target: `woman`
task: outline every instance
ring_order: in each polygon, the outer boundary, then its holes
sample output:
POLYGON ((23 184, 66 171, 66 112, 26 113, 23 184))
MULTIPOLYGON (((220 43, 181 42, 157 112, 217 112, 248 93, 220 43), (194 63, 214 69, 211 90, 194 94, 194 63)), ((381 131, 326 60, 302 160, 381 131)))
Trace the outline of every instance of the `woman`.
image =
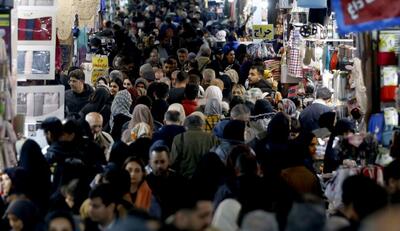
POLYGON ((49 199, 51 188, 51 183, 50 178, 51 174, 49 165, 44 156, 39 145, 34 141, 28 138, 22 146, 19 159, 18 166, 25 169, 31 182, 35 182, 35 187, 31 187, 32 195, 32 199, 37 205, 42 212, 46 211, 49 199))
POLYGON ((110 120, 111 134, 114 140, 115 141, 120 140, 121 136, 122 130, 123 125, 132 118, 132 116, 129 111, 132 103, 132 99, 130 93, 126 90, 124 90, 117 93, 113 102, 111 106, 111 118, 110 120))
POLYGON ((244 98, 246 91, 243 85, 239 84, 235 84, 234 86, 233 84, 232 91, 232 96, 238 96, 244 98))
POLYGON ((233 48, 229 48, 231 49, 226 50, 224 54, 223 67, 225 72, 226 71, 230 69, 234 69, 237 73, 240 73, 240 66, 236 60, 235 57, 235 52, 233 48))
POLYGON ((81 109, 80 113, 83 119, 86 115, 91 112, 96 112, 102 115, 103 119, 103 127, 105 127, 108 123, 110 119, 111 110, 110 109, 111 105, 108 103, 110 103, 109 99, 111 95, 107 88, 103 87, 98 87, 92 94, 89 98, 89 103, 88 103, 81 109))
POLYGON ((125 89, 129 89, 133 87, 132 81, 128 78, 124 78, 123 82, 123 86, 125 89))
POLYGON ((227 102, 222 101, 223 98, 222 91, 219 87, 215 86, 209 86, 206 90, 205 92, 204 99, 200 100, 200 108, 203 108, 203 112, 206 103, 209 99, 214 98, 218 99, 218 100, 220 103, 221 104, 223 113, 225 113, 229 112, 229 104, 225 103, 227 102))
POLYGON ((133 204, 136 208, 143 209, 149 212, 151 207, 152 201, 152 192, 150 188, 145 179, 145 166, 142 160, 136 157, 129 157, 125 162, 123 168, 124 169, 129 172, 130 178, 130 189, 129 194, 124 195, 123 199, 133 204))
POLYGON ((128 125, 128 129, 130 130, 134 128, 135 126, 136 125, 142 122, 148 124, 150 127, 152 132, 153 130, 154 132, 154 123, 153 118, 151 114, 151 112, 148 106, 141 104, 139 104, 135 106, 135 107, 132 114, 132 117, 128 125))
POLYGON ((306 131, 302 131, 296 139, 297 143, 303 147, 304 163, 307 168, 312 172, 316 174, 317 172, 314 166, 314 161, 317 157, 317 148, 318 142, 317 138, 312 132, 306 131))
POLYGON ((110 89, 110 94, 112 99, 114 99, 114 98, 118 92, 124 89, 123 84, 123 83, 120 78, 116 78, 111 80, 109 85, 110 89))
POLYGON ((205 131, 211 133, 216 124, 221 120, 223 116, 222 113, 222 108, 221 104, 218 99, 214 98, 209 98, 211 99, 207 100, 204 111, 204 115, 206 116, 205 122, 205 131))
POLYGON ((71 214, 67 212, 59 211, 55 211, 50 213, 46 216, 46 230, 49 231, 74 231, 75 229, 75 223, 73 218, 71 214))
POLYGON ((10 225, 12 229, 12 231, 32 231, 39 230, 37 226, 39 221, 38 216, 38 211, 34 204, 28 200, 17 200, 13 202, 12 202, 6 212, 7 217, 10 225))

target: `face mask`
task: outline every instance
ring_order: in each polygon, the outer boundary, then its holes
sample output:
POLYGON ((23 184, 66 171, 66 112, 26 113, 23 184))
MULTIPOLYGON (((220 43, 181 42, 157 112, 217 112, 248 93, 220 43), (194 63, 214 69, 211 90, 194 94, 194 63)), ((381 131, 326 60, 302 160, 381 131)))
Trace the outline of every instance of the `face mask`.
POLYGON ((359 109, 356 108, 352 110, 351 113, 352 117, 356 120, 360 119, 362 116, 359 110, 359 109))

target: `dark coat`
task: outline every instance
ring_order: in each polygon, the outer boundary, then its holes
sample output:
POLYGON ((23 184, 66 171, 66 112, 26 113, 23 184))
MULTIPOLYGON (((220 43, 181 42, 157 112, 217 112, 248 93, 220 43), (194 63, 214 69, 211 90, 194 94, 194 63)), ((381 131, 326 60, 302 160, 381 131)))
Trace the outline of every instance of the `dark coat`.
POLYGON ((85 84, 83 92, 79 94, 74 92, 70 89, 65 92, 65 114, 67 115, 71 113, 79 113, 82 108, 89 102, 89 97, 93 92, 93 88, 87 84, 85 84))

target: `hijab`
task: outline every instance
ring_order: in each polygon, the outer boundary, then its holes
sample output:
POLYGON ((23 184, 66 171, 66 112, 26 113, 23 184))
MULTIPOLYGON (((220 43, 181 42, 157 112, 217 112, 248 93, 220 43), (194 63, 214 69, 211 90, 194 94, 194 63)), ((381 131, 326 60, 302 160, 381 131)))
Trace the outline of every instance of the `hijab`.
POLYGON ((129 117, 132 117, 129 110, 132 103, 132 99, 130 93, 126 90, 122 90, 117 93, 112 103, 111 108, 111 115, 110 124, 112 128, 113 124, 114 117, 118 115, 118 114, 122 114, 129 117))
POLYGON ((212 222, 212 226, 220 230, 231 231, 237 231, 239 228, 237 222, 242 205, 237 201, 238 200, 228 198, 230 199, 226 199, 219 204, 215 212, 212 222))
POLYGON ((216 98, 211 98, 207 100, 206 103, 204 111, 205 116, 206 115, 222 115, 222 107, 220 101, 216 98))
POLYGON ((100 113, 107 104, 109 102, 110 96, 110 92, 104 87, 98 87, 92 94, 89 99, 89 102, 81 109, 81 113, 85 116, 87 114, 91 112, 98 112, 100 113))
POLYGON ((135 107, 132 114, 132 118, 130 122, 129 121, 128 129, 132 129, 133 128, 138 124, 142 122, 148 124, 150 127, 152 131, 154 127, 153 120, 153 118, 150 110, 147 106, 142 104, 139 104, 135 106, 135 107))
POLYGON ((260 99, 255 102, 254 111, 254 115, 259 115, 263 114, 270 113, 274 112, 274 110, 271 104, 268 100, 262 99, 260 99))
POLYGON ((289 126, 290 122, 288 117, 283 113, 279 112, 272 118, 268 126, 267 130, 267 134, 271 141, 278 143, 287 143, 289 135, 290 128, 289 126))
POLYGON ((178 103, 174 103, 169 106, 167 111, 178 111, 180 114, 180 121, 183 125, 183 121, 184 122, 186 118, 185 113, 185 111, 182 105, 178 103))
POLYGON ((132 103, 132 99, 130 93, 126 90, 122 90, 117 93, 114 99, 112 104, 111 109, 112 116, 115 116, 119 114, 123 114, 127 116, 131 117, 131 114, 129 112, 130 107, 132 103))
POLYGON ((32 202, 28 200, 16 200, 10 204, 6 212, 6 214, 12 214, 22 221, 23 223, 23 231, 34 230, 36 229, 36 225, 38 218, 38 210, 32 202))
POLYGON ((222 93, 221 89, 219 87, 215 86, 210 86, 206 89, 205 93, 205 97, 203 97, 207 100, 211 98, 215 98, 219 100, 220 101, 222 101, 223 96, 222 93))
POLYGON ((295 115, 297 110, 296 106, 292 100, 288 99, 283 99, 282 101, 284 112, 290 116, 294 116, 295 115))

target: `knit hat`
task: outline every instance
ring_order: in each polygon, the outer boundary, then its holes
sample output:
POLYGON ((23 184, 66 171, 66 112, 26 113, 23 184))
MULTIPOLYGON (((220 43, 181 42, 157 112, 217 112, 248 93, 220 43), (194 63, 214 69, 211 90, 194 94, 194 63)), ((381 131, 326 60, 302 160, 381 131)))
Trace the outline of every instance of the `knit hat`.
POLYGON ((147 80, 143 78, 138 78, 137 80, 136 78, 135 84, 135 88, 137 84, 142 83, 147 90, 148 85, 149 85, 147 80))
POLYGON ((146 79, 148 81, 154 81, 155 79, 155 74, 153 70, 149 71, 147 71, 142 73, 144 79, 146 79))
POLYGON ((153 71, 151 64, 147 63, 145 64, 143 64, 140 68, 140 72, 142 73, 149 72, 153 71))
POLYGON ((244 141, 245 123, 244 121, 236 120, 232 120, 228 122, 224 128, 223 133, 223 138, 227 140, 240 141, 244 141))

